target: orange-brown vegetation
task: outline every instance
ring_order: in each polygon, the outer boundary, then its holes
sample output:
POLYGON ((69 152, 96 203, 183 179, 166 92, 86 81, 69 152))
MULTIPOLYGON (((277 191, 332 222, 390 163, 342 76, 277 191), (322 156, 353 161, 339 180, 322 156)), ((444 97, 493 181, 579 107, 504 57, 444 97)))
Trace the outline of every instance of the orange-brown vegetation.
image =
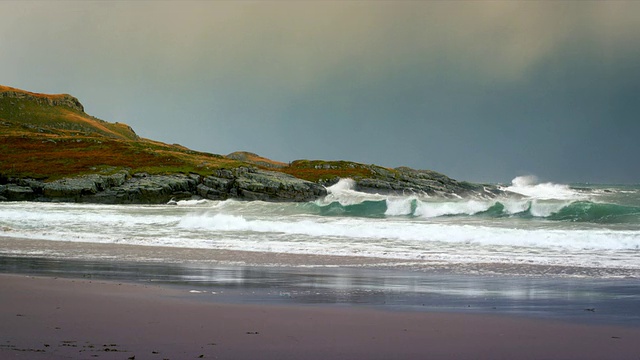
POLYGON ((277 169, 282 168, 287 166, 287 164, 282 162, 272 160, 258 155, 250 152, 242 151, 237 151, 226 156, 229 158, 249 163, 261 168, 270 169, 277 169))
POLYGON ((46 98, 61 98, 65 96, 69 96, 70 95, 64 94, 47 94, 30 92, 25 90, 15 88, 7 86, 1 85, 0 86, 0 92, 11 92, 22 93, 30 95, 35 97, 46 98))
POLYGON ((120 123, 109 123, 86 114, 77 99, 65 94, 52 95, 35 93, 0 85, 0 176, 22 178, 27 177, 50 180, 92 173, 110 173, 127 169, 130 173, 145 172, 152 174, 195 173, 209 176, 215 169, 243 166, 253 166, 269 170, 283 172, 308 181, 330 180, 339 177, 361 178, 374 175, 370 166, 344 161, 313 161, 301 160, 288 164, 271 160, 249 152, 237 152, 224 156, 193 151, 181 145, 171 145, 138 137, 128 125, 120 123), (52 98, 57 101, 41 101, 52 98))
POLYGON ((109 172, 125 169, 133 172, 164 173, 199 173, 203 175, 210 174, 214 168, 237 166, 237 162, 212 155, 200 153, 189 154, 180 149, 174 149, 169 146, 161 147, 153 143, 123 141, 110 139, 84 138, 75 138, 59 136, 0 136, 0 173, 15 177, 28 177, 51 180, 88 173, 109 172))
POLYGON ((0 86, 0 174, 9 177, 29 177, 48 180, 91 173, 106 172, 113 172, 124 169, 132 172, 165 173, 187 173, 192 172, 205 175, 220 167, 238 167, 240 162, 220 156, 192 151, 182 146, 172 145, 140 138, 135 133, 128 125, 120 123, 110 123, 90 116, 83 112, 78 101, 68 95, 50 95, 33 93, 5 86, 0 86), (69 106, 64 102, 60 103, 37 100, 42 98, 73 99, 69 106))
POLYGON ((316 160, 312 161, 306 160, 298 160, 293 162, 287 167, 279 170, 302 179, 314 182, 322 180, 329 180, 337 178, 362 178, 375 176, 369 166, 361 164, 345 161, 324 161, 316 160))

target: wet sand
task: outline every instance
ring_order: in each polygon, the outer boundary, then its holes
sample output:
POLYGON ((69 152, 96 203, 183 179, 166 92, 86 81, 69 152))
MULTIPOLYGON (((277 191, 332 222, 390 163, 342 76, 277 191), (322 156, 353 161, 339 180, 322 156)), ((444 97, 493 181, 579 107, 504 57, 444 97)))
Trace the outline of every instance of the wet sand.
POLYGON ((389 311, 364 306, 273 305, 220 303, 194 295, 184 288, 111 281, 0 274, 0 358, 49 359, 176 359, 203 358, 230 359, 538 359, 638 359, 640 355, 640 327, 629 327, 543 320, 513 316, 500 316, 458 313, 389 311))

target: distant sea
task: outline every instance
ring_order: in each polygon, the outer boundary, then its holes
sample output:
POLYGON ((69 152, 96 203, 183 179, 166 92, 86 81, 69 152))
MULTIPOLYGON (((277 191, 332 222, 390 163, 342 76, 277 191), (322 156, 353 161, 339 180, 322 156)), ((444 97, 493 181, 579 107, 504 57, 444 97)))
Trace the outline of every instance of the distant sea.
MULTIPOLYGON (((354 182, 346 178, 329 188, 326 198, 306 203, 281 203, 195 200, 181 201, 171 205, 107 205, 64 203, 0 202, 0 236, 22 239, 84 243, 89 247, 93 244, 112 244, 234 251, 262 253, 262 266, 330 266, 322 257, 340 258, 341 263, 351 267, 398 268, 422 271, 443 271, 465 274, 502 274, 518 276, 547 276, 593 278, 640 278, 640 186, 537 183, 528 177, 519 177, 503 187, 510 194, 496 198, 439 198, 415 195, 397 196, 371 194, 354 191, 354 182), (287 259, 317 254, 313 263, 281 263, 287 259)), ((94 255, 77 252, 70 254, 45 249, 2 249, 2 256, 85 259, 94 255)), ((171 263, 190 260, 173 258, 171 250, 154 254, 152 261, 171 263)), ((252 265, 245 256, 227 260, 235 264, 252 265)), ((128 260, 150 261, 148 255, 128 260)))

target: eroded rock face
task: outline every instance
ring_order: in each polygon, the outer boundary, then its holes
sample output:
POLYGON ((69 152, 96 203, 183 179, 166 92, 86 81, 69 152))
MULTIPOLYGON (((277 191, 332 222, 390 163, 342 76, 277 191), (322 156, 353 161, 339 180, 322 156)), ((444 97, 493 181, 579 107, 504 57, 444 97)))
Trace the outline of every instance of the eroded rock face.
POLYGON ((173 199, 178 200, 196 197, 218 200, 233 198, 245 200, 282 201, 310 201, 326 195, 326 189, 321 185, 296 178, 287 174, 241 167, 233 170, 218 170, 212 176, 204 177, 195 174, 185 175, 181 174, 167 175, 129 174, 122 172, 111 175, 88 175, 45 183, 30 179, 10 179, 9 184, 0 185, 0 201, 59 201, 116 204, 163 204, 173 199))
POLYGON ((195 193, 199 178, 198 176, 176 175, 160 175, 152 176, 144 174, 136 174, 120 185, 110 188, 91 197, 88 201, 103 203, 115 203, 128 204, 132 203, 147 204, 156 204, 165 203, 173 198, 178 200, 182 199, 191 198, 195 193))
POLYGON ((198 195, 208 199, 219 200, 234 198, 249 200, 278 201, 310 201, 326 195, 326 190, 322 185, 299 179, 283 173, 241 167, 234 170, 219 170, 216 175, 204 178, 203 183, 198 186, 198 195))
POLYGON ((74 178, 58 180, 50 183, 45 183, 42 187, 42 194, 45 198, 60 199, 68 199, 76 201, 83 196, 94 195, 109 188, 122 185, 126 179, 126 173, 123 172, 107 176, 101 175, 90 175, 74 178))

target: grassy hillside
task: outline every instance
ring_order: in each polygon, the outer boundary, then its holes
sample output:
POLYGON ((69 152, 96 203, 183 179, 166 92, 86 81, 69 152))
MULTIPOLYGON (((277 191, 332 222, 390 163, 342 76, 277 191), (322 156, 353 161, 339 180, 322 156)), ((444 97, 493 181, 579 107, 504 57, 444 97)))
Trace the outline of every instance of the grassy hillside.
POLYGON ((41 132, 48 132, 61 135, 71 135, 100 136, 117 139, 132 140, 137 140, 138 136, 128 125, 120 123, 110 123, 88 115, 84 111, 82 106, 76 98, 66 94, 51 95, 34 93, 0 85, 0 119, 18 125, 25 130, 35 130, 41 132))
POLYGON ((222 156, 192 151, 179 145, 170 145, 138 137, 128 125, 119 123, 110 123, 85 114, 79 101, 69 95, 56 95, 38 94, 0 85, 0 174, 10 177, 29 177, 48 180, 91 173, 109 173, 124 169, 134 172, 145 172, 153 174, 180 173, 195 173, 206 175, 219 168, 240 166, 244 163, 222 156))
POLYGON ((344 161, 299 160, 288 164, 271 160, 249 152, 236 152, 226 156, 197 152, 176 144, 172 145, 138 137, 128 125, 100 120, 85 113, 82 105, 75 97, 65 94, 52 95, 35 93, 0 85, 0 177, 32 178, 50 181, 62 178, 95 173, 111 173, 125 169, 131 173, 144 172, 151 174, 194 173, 206 176, 218 169, 250 166, 287 173, 299 178, 315 182, 347 177, 356 178, 375 177, 380 174, 393 175, 396 170, 344 161))

